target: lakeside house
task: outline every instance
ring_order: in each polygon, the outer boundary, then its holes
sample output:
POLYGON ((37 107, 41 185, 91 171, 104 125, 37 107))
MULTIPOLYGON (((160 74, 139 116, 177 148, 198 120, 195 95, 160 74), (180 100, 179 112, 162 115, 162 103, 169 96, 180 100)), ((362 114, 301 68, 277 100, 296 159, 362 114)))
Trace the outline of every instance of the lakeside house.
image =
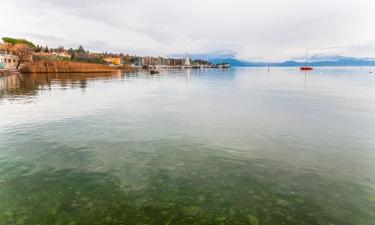
POLYGON ((71 54, 70 54, 66 51, 63 51, 59 52, 53 52, 52 54, 65 59, 71 59, 71 54))
POLYGON ((107 56, 109 57, 104 57, 103 60, 107 63, 111 65, 113 65, 117 66, 122 64, 122 58, 120 57, 115 57, 107 56))
POLYGON ((64 59, 68 60, 71 59, 71 55, 69 53, 65 52, 36 52, 34 53, 33 54, 33 59, 39 60, 42 59, 49 59, 51 60, 64 59))
POLYGON ((198 60, 200 59, 192 60, 189 56, 187 52, 184 58, 173 58, 153 57, 147 56, 139 58, 139 63, 140 63, 142 67, 146 68, 155 67, 176 68, 215 68, 216 65, 214 65, 207 61, 203 60, 198 60))
POLYGON ((142 66, 158 66, 156 65, 164 66, 168 66, 172 67, 177 66, 183 66, 184 64, 184 60, 182 59, 169 58, 155 57, 146 56, 141 58, 140 62, 142 66))
POLYGON ((18 58, 16 55, 11 54, 11 52, 4 50, 0 50, 0 69, 13 70, 14 70, 17 68, 18 58))

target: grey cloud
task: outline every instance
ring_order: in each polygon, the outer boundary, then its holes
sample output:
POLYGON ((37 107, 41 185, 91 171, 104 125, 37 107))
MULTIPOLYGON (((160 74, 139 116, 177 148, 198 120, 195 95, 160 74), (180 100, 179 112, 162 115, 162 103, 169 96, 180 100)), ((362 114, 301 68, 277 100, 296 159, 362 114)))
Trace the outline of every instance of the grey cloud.
POLYGON ((375 31, 368 27, 375 27, 375 14, 371 13, 375 6, 375 2, 371 0, 308 0, 304 1, 296 0, 234 0, 230 1, 218 0, 193 0, 187 1, 165 0, 104 0, 13 0, 4 2, 2 7, 7 8, 7 13, 0 14, 0 24, 5 35, 23 36, 51 45, 62 42, 66 45, 74 45, 80 42, 94 50, 102 50, 107 47, 109 51, 130 51, 137 54, 166 55, 179 54, 187 50, 195 53, 218 52, 236 52, 238 56, 248 59, 284 59, 303 55, 307 48, 323 49, 331 45, 343 46, 329 52, 361 54, 371 57, 374 53, 372 44, 363 44, 365 40, 375 40, 375 31), (4 20, 15 21, 11 23, 5 23, 4 20))

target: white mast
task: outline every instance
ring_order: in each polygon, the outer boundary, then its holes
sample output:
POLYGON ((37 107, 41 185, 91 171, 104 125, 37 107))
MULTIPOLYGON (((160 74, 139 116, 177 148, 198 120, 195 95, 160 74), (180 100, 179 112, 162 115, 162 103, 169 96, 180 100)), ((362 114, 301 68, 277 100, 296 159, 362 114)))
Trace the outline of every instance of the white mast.
POLYGON ((307 66, 308 58, 308 54, 309 50, 308 49, 306 53, 305 66, 307 66))

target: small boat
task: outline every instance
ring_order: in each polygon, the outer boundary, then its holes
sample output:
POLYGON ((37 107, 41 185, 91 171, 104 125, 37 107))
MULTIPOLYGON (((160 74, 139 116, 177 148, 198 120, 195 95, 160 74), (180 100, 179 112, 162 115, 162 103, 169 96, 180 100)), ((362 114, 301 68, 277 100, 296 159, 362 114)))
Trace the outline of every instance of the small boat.
POLYGON ((159 74, 160 72, 156 70, 150 70, 150 74, 152 75, 155 74, 159 74))
POLYGON ((304 71, 313 70, 313 67, 306 66, 303 66, 299 68, 304 71))
POLYGON ((300 70, 305 71, 309 71, 313 70, 313 67, 307 66, 308 60, 308 50, 306 54, 305 66, 301 66, 300 69, 300 70))

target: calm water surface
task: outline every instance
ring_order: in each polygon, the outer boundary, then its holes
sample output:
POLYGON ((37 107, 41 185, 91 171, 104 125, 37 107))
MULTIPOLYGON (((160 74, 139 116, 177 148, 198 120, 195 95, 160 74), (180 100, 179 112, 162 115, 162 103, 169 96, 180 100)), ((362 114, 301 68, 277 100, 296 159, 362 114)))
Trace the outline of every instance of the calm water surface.
POLYGON ((155 77, 143 72, 131 74, 55 74, 0 77, 0 224, 71 224, 135 224, 180 225, 184 224, 311 225, 375 225, 375 75, 359 68, 321 68, 305 75, 295 68, 272 68, 269 73, 263 67, 253 69, 164 71, 155 77))

